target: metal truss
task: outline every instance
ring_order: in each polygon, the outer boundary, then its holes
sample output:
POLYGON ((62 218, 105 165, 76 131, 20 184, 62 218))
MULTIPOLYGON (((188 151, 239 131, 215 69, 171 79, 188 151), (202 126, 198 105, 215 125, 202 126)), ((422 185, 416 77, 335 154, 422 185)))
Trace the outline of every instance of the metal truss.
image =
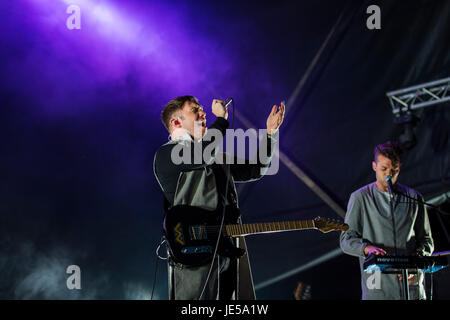
POLYGON ((441 103, 446 101, 450 101, 450 77, 442 79, 398 90, 392 91, 386 93, 391 105, 393 114, 398 117, 402 115, 407 114, 414 110, 441 103))

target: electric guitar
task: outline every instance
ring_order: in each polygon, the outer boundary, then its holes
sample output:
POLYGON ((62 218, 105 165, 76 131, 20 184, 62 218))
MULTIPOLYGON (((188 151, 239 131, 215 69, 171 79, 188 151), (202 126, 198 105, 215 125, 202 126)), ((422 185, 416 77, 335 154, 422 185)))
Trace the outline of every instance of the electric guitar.
MULTIPOLYGON (((215 211, 209 211, 195 207, 183 205, 171 207, 165 216, 163 227, 163 231, 169 245, 169 251, 174 262, 189 266, 198 266, 211 262, 216 246, 218 240, 221 221, 215 211)), ((232 239, 240 236, 287 231, 311 229, 316 229, 324 233, 332 231, 347 231, 348 225, 329 219, 318 217, 312 220, 255 223, 249 224, 240 224, 236 223, 240 215, 240 210, 227 207, 218 245, 217 254, 233 258, 237 258, 245 254, 245 251, 234 246, 232 239)))

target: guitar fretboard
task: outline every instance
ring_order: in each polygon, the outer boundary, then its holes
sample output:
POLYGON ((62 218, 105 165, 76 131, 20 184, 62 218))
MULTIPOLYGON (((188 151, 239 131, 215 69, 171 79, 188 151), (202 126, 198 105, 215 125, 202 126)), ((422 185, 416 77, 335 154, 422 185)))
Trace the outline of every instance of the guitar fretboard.
POLYGON ((245 235, 260 233, 264 233, 286 231, 292 230, 313 229, 315 228, 314 220, 302 220, 300 221, 289 221, 261 223, 247 224, 236 224, 226 225, 226 231, 227 235, 235 237, 245 235))

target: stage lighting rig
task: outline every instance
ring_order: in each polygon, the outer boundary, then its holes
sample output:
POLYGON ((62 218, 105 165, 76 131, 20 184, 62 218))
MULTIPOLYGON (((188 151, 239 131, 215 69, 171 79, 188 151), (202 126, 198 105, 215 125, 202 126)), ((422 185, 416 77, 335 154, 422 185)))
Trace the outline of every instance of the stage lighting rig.
POLYGON ((415 146, 417 140, 414 133, 414 128, 420 120, 414 113, 415 110, 423 108, 448 101, 450 101, 450 77, 393 91, 387 92, 386 94, 392 107, 392 111, 395 117, 395 121, 402 129, 402 133, 399 137, 399 141, 404 149, 410 149, 415 146))

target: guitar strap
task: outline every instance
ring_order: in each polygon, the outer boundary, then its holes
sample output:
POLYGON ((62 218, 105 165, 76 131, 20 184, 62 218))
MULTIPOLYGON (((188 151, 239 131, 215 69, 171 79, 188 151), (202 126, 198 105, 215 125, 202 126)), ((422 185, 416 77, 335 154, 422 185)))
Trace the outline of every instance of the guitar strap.
POLYGON ((169 209, 170 209, 171 204, 170 203, 167 199, 163 193, 163 206, 165 214, 167 214, 169 209))
MULTIPOLYGON (((161 244, 164 243, 166 244, 167 260, 170 265, 174 267, 175 263, 172 258, 171 259, 172 253, 170 247, 168 244, 168 241, 166 237, 166 231, 164 228, 164 223, 161 225, 163 226, 161 244)), ((169 202, 164 194, 163 195, 163 203, 164 215, 163 220, 167 216, 171 206, 170 202, 169 202)), ((169 279, 171 276, 172 275, 169 275, 169 279)))

